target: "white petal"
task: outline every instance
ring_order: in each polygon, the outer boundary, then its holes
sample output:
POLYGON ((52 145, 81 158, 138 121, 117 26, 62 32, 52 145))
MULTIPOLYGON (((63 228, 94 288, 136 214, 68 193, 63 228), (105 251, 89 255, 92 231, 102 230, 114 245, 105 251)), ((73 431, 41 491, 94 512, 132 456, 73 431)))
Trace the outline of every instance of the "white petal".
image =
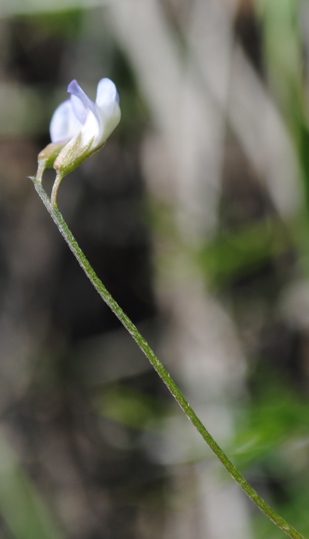
POLYGON ((113 107, 109 108, 108 113, 106 109, 102 108, 98 108, 98 111, 101 122, 100 123, 100 133, 98 142, 98 146, 104 143, 117 126, 119 123, 121 118, 121 114, 119 105, 117 101, 114 101, 113 107))
POLYGON ((117 90, 115 85, 109 78, 104 78, 99 81, 97 88, 96 103, 100 108, 104 107, 107 111, 108 108, 113 108, 114 103, 117 99, 118 93, 117 95, 117 90))
POLYGON ((93 141, 91 146, 91 150, 95 149, 102 144, 100 141, 101 137, 100 135, 101 131, 100 127, 101 123, 98 121, 97 116, 95 116, 90 112, 89 112, 86 119, 85 123, 81 131, 82 143, 83 146, 87 146, 91 140, 93 141))
POLYGON ((50 133, 52 143, 60 142, 73 137, 78 133, 82 126, 74 114, 70 100, 66 100, 66 101, 59 105, 56 109, 52 117, 50 125, 50 133))
POLYGON ((119 104, 119 98, 115 84, 109 78, 102 78, 98 84, 97 90, 96 103, 95 103, 100 120, 100 134, 99 139, 97 142, 98 145, 103 144, 119 123, 121 115, 119 104))

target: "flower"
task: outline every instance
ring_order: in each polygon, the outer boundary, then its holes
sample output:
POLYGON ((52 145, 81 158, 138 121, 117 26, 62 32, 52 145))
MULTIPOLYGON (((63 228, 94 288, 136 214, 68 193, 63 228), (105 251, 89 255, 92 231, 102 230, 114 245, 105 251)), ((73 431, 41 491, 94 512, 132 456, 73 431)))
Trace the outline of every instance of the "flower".
POLYGON ((66 100, 57 107, 51 119, 50 128, 51 143, 38 156, 38 166, 37 179, 41 182, 42 175, 46 167, 53 166, 57 173, 52 196, 52 203, 56 205, 56 195, 58 187, 62 178, 104 145, 109 136, 119 123, 121 115, 119 104, 119 98, 115 84, 109 78, 103 78, 98 83, 95 103, 90 99, 75 80, 71 81, 66 90, 71 94, 70 99, 66 100))

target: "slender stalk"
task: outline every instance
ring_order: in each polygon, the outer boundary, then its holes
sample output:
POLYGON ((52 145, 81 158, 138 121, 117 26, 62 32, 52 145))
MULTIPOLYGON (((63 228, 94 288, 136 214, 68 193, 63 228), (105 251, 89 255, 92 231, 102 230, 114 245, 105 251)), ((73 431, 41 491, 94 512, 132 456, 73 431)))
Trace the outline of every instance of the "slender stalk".
POLYGON ((50 201, 53 208, 56 208, 57 206, 56 200, 58 191, 58 189, 62 180, 62 176, 59 171, 58 171, 54 182, 51 194, 51 198, 50 201))
POLYGON ((88 278, 103 300, 107 304, 136 342, 181 408, 195 427, 210 448, 218 458, 229 473, 247 495, 264 514, 279 528, 286 534, 293 539, 305 539, 298 531, 291 526, 267 504, 249 484, 223 451, 218 445, 187 401, 179 388, 171 377, 169 373, 160 361, 136 327, 113 298, 95 272, 73 236, 60 212, 55 204, 53 205, 41 184, 36 178, 32 177, 31 179, 37 192, 54 222, 88 278))

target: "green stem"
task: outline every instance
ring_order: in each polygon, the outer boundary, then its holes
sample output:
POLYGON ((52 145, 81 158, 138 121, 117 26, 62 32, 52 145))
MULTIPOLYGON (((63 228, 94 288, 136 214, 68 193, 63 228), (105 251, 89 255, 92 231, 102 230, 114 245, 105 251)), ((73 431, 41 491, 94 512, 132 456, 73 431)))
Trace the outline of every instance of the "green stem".
POLYGON ((54 182, 51 194, 51 198, 50 201, 53 208, 56 208, 57 206, 56 200, 58 191, 58 189, 62 180, 62 176, 59 171, 58 171, 54 182))
POLYGON ((179 405, 205 441, 237 483, 247 495, 268 518, 280 529, 293 539, 304 539, 304 537, 292 527, 266 503, 250 485, 218 445, 191 407, 170 375, 136 327, 113 298, 95 272, 77 243, 57 207, 52 205, 48 196, 39 181, 35 178, 31 178, 35 188, 46 208, 86 275, 105 303, 107 304, 136 342, 179 405))

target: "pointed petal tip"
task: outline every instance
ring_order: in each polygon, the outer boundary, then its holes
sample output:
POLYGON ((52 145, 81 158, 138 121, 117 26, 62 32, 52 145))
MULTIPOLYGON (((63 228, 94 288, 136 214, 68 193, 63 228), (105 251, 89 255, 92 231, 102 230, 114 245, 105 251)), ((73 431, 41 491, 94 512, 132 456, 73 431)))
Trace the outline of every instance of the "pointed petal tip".
POLYGON ((79 88, 78 82, 74 79, 68 84, 67 88, 67 92, 75 94, 77 89, 79 88))

